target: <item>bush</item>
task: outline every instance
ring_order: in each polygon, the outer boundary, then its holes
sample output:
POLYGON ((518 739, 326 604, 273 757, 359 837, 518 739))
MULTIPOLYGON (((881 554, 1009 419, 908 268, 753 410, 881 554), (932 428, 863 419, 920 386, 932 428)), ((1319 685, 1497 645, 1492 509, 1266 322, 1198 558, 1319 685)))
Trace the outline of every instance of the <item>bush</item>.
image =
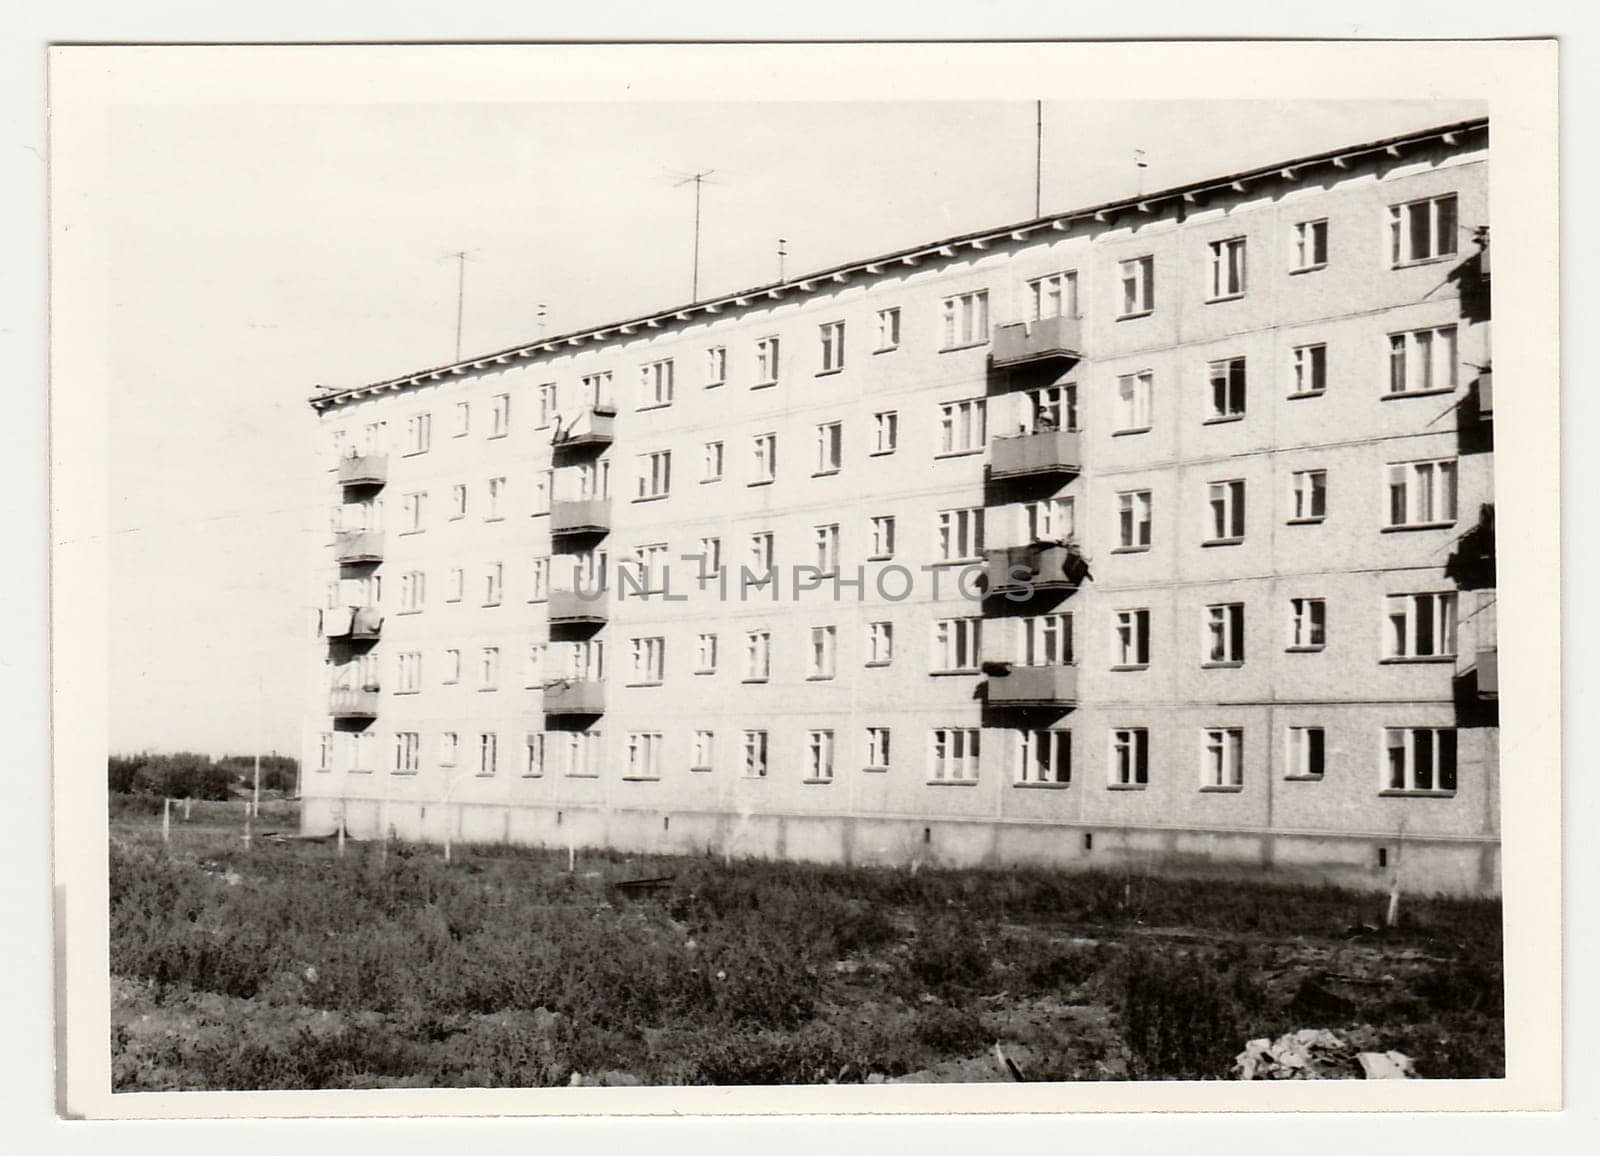
POLYGON ((1200 957, 1192 953, 1173 955, 1141 945, 1127 947, 1117 969, 1117 1000, 1124 1041, 1129 1049, 1134 1078, 1203 1079, 1227 1078, 1235 1057, 1247 1036, 1273 1034, 1262 1025, 1263 991, 1250 979, 1238 958, 1200 957))
POLYGON ((971 922, 947 917, 932 917, 918 933, 912 946, 909 964, 910 974, 932 990, 975 986, 989 975, 991 964, 985 947, 971 922))

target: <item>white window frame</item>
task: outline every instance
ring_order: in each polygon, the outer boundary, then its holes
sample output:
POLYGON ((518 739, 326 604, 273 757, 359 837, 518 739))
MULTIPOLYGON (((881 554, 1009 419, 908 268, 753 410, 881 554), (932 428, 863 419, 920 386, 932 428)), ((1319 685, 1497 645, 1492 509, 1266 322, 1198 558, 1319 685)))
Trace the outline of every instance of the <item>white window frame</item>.
POLYGON ((1454 659, 1459 645, 1459 594, 1455 591, 1426 591, 1387 595, 1385 605, 1384 658, 1388 660, 1419 660, 1454 659))
POLYGON ((752 461, 754 475, 750 485, 770 484, 775 480, 776 460, 776 435, 773 431, 752 436, 752 461))
POLYGON ((780 339, 776 336, 770 336, 756 341, 756 379, 751 388, 776 385, 779 379, 780 367, 780 339))
POLYGON ((1216 790, 1237 791, 1243 789, 1243 746, 1244 732, 1242 727, 1209 727, 1202 730, 1201 743, 1200 778, 1202 790, 1216 790))
POLYGON ((747 778, 765 778, 768 773, 769 733, 766 729, 743 730, 743 750, 744 754, 743 775, 747 778))
POLYGON ((631 638, 632 673, 631 686, 660 686, 664 681, 665 636, 643 636, 631 638))
POLYGON ((1458 388, 1459 376, 1458 328, 1454 323, 1399 332, 1390 334, 1389 377, 1388 398, 1451 392, 1458 388))
POLYGON ((813 783, 830 782, 834 779, 835 765, 835 732, 831 729, 814 729, 807 732, 807 781, 813 783))
POLYGON ((452 436, 457 437, 467 436, 470 431, 470 403, 466 401, 459 401, 454 404, 455 423, 452 436))
POLYGON ((1127 434, 1145 432, 1153 427, 1153 371, 1143 370, 1134 373, 1119 375, 1117 379, 1117 428, 1111 431, 1116 434, 1127 434))
POLYGON ((530 560, 529 577, 529 592, 527 600, 531 602, 548 601, 550 589, 550 557, 537 557, 530 560))
POLYGON ((1327 218, 1319 218, 1294 223, 1291 241, 1291 271, 1296 273, 1312 271, 1326 267, 1328 263, 1328 241, 1329 235, 1327 218))
POLYGON ((1293 347, 1291 368, 1294 387, 1290 398, 1304 398, 1324 395, 1326 391, 1327 371, 1326 343, 1317 342, 1293 347))
POLYGON ((1327 757, 1326 729, 1320 725, 1291 725, 1285 728, 1285 777, 1294 780, 1320 781, 1325 777, 1327 757))
POLYGON ((744 682, 766 682, 770 679, 771 669, 771 633, 767 630, 746 631, 745 664, 744 682))
POLYGON ((1294 597, 1289 600, 1289 649, 1296 651, 1319 651, 1325 649, 1327 636, 1327 608, 1326 599, 1321 597, 1294 597))
POLYGON ((973 562, 982 558, 985 538, 985 507, 969 507, 938 511, 936 544, 938 552, 938 561, 945 563, 973 562))
POLYGON ((1128 319, 1148 315, 1154 311, 1154 257, 1152 253, 1118 262, 1121 293, 1119 319, 1128 319))
POLYGON ((1386 464, 1388 494, 1387 527, 1392 528, 1439 527, 1453 525, 1458 517, 1458 463, 1456 457, 1386 464))
POLYGON ((879 411, 874 414, 874 455, 886 455, 895 453, 898 446, 898 410, 879 411))
POLYGON ((1076 520, 1075 497, 1068 495, 1059 495, 1026 502, 1023 506, 1024 535, 1029 542, 1066 542, 1076 537, 1076 520))
POLYGON ((440 743, 438 760, 440 767, 454 767, 459 757, 459 732, 446 731, 440 733, 440 743))
POLYGON ((1208 421, 1224 421, 1242 418, 1247 413, 1247 364, 1245 356, 1235 356, 1208 362, 1208 372, 1210 415, 1208 421))
POLYGON ((832 577, 838 573, 840 562, 840 525, 835 523, 814 526, 815 565, 821 576, 832 577))
POLYGON ((637 455, 638 469, 636 501, 660 500, 669 496, 671 488, 671 466, 672 450, 651 451, 637 455))
POLYGON ((981 729, 976 727, 937 727, 930 730, 928 778, 930 782, 976 782, 980 776, 981 729))
POLYGON ((1245 635, 1244 602, 1229 602, 1206 605, 1204 620, 1204 658, 1202 666, 1236 666, 1244 664, 1246 651, 1245 635))
POLYGON ((980 671, 982 660, 982 632, 983 620, 981 616, 964 616, 934 620, 933 628, 932 674, 970 674, 980 671))
POLYGON ((878 344, 875 352, 886 352, 898 348, 900 344, 901 316, 900 306, 879 309, 876 314, 877 320, 878 344))
POLYGON ((896 545, 896 515, 877 515, 871 517, 872 545, 870 560, 878 561, 891 559, 895 555, 896 545))
POLYGON ((484 520, 489 521, 503 520, 502 499, 508 480, 503 476, 488 478, 486 490, 487 499, 484 520))
POLYGON ((1070 666, 1075 664, 1073 628, 1073 616, 1071 612, 1056 612, 1047 614, 1025 616, 1020 619, 1022 650, 1018 664, 1027 667, 1056 666, 1070 666))
POLYGON ((812 626, 808 654, 807 678, 813 680, 831 680, 837 676, 837 627, 833 625, 812 626))
POLYGON ((1153 539, 1153 493, 1150 489, 1118 492, 1118 550, 1124 552, 1149 550, 1153 539))
POLYGON ((1291 478, 1292 523, 1323 522, 1327 515, 1327 469, 1310 469, 1294 471, 1291 478))
POLYGON ((1149 786, 1150 744, 1149 728, 1141 726, 1110 728, 1109 786, 1119 789, 1143 789, 1149 786))
POLYGON ((725 443, 721 440, 704 442, 703 474, 702 481, 707 483, 718 482, 724 479, 725 457, 725 443))
POLYGON ((697 637, 696 662, 695 674, 715 674, 718 668, 719 650, 719 635, 713 632, 700 632, 697 637))
POLYGON ((1247 288, 1247 242, 1244 236, 1237 236, 1209 242, 1210 262, 1210 273, 1208 301, 1215 302, 1236 299, 1245 296, 1247 288))
POLYGON ((845 321, 837 320, 819 325, 820 367, 819 374, 827 374, 842 371, 845 363, 845 321))
POLYGON ((894 650, 894 630, 892 621, 875 621, 867 623, 867 657, 865 665, 877 667, 892 665, 894 650))
POLYGON ((876 726, 866 727, 866 750, 864 769, 875 771, 887 771, 891 765, 892 747, 892 728, 876 726))
POLYGON ((394 733, 394 751, 393 774, 415 775, 420 769, 420 746, 421 740, 419 732, 399 731, 394 733))
POLYGON ((627 746, 627 769, 626 778, 632 780, 657 780, 661 778, 661 770, 664 738, 661 732, 629 732, 627 746))
POLYGON ((496 732, 479 732, 479 741, 478 775, 485 777, 492 777, 497 773, 498 765, 498 736, 496 732))
POLYGON ((705 388, 715 388, 727 383, 727 350, 725 346, 711 346, 706 351, 706 377, 705 388))
POLYGON ((967 348, 987 343, 990 337, 989 296, 987 288, 949 296, 943 299, 941 308, 943 341, 941 351, 967 348))
POLYGON ((1043 784, 1066 785, 1071 783, 1072 759, 1072 731, 1068 729, 1027 729, 1018 731, 1013 771, 1014 781, 1020 784, 1043 784))
POLYGON ((716 749, 714 730, 698 729, 694 733, 691 754, 690 771, 705 772, 714 770, 716 749))
POLYGON ((939 456, 981 452, 987 445, 987 417, 986 398, 961 399, 940 404, 940 443, 939 456))
POLYGON ((1246 532, 1246 488, 1244 479, 1227 479, 1208 483, 1209 534, 1206 540, 1207 545, 1236 544, 1244 541, 1246 532))
POLYGON ((1114 666, 1120 669, 1144 669, 1150 665, 1151 645, 1151 612, 1149 608, 1137 607, 1115 610, 1114 639, 1116 647, 1114 666))
POLYGON ((506 437, 509 432, 510 426, 510 396, 507 392, 493 396, 491 400, 491 429, 487 437, 494 438, 506 437))
POLYGON ((639 410, 651 410, 670 406, 674 399, 674 359, 669 357, 646 363, 640 367, 640 393, 639 410))
POLYGON ((1076 270, 1066 270, 1027 281, 1028 319, 1034 321, 1060 317, 1075 318, 1079 316, 1078 281, 1076 270))
POLYGON ((1384 727, 1380 749, 1380 794, 1415 794, 1451 796, 1459 790, 1459 734, 1455 727, 1384 727), (1425 761, 1421 756, 1425 745, 1427 753, 1425 761), (1394 754, 1398 748, 1401 758, 1397 761, 1394 754))
POLYGON ((488 565, 485 574, 485 594, 483 606, 500 606, 503 599, 503 587, 504 565, 500 562, 495 562, 488 565))
POLYGON ((775 546, 775 534, 770 531, 761 531, 750 534, 750 553, 752 564, 751 570, 757 576, 770 574, 774 568, 775 546))
POLYGON ((500 649, 496 646, 485 646, 480 649, 479 690, 493 691, 498 689, 500 674, 500 649))
POLYGON ((541 778, 545 772, 545 736, 543 732, 525 732, 523 778, 541 778))
POLYGON ((838 421, 818 423, 817 428, 817 455, 816 474, 821 475, 838 473, 842 467, 842 422, 838 421))
POLYGON ((1456 192, 1450 192, 1390 205, 1388 221, 1391 265, 1396 268, 1425 263, 1456 255, 1458 250, 1459 210, 1456 192), (1417 228, 1420 220, 1426 229, 1419 251, 1417 228))

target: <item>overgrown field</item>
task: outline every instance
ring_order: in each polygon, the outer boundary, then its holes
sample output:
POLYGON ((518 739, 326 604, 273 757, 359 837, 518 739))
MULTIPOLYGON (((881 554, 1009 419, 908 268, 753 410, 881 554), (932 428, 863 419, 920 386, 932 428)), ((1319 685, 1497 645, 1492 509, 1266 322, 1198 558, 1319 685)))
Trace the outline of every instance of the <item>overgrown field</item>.
MULTIPOLYGON (((119 1090, 492 1086, 1002 1079, 996 1043, 1029 1080, 1224 1078, 1246 1039, 1308 1027, 1338 1029, 1361 1048, 1407 1052, 1423 1077, 1486 1077, 1504 1074, 1500 909, 1497 902, 1406 899, 1398 928, 1378 931, 1385 897, 1257 884, 1179 881, 1123 872, 872 870, 751 862, 580 855, 571 873, 565 855, 495 847, 457 848, 449 865, 435 847, 395 847, 242 841, 239 804, 196 804, 190 822, 175 813, 171 844, 161 843, 159 805, 115 809, 110 854, 114 1086, 119 1090), (670 883, 641 889, 618 884, 666 875, 670 883)), ((291 812, 266 812, 254 828, 292 830, 291 812)))

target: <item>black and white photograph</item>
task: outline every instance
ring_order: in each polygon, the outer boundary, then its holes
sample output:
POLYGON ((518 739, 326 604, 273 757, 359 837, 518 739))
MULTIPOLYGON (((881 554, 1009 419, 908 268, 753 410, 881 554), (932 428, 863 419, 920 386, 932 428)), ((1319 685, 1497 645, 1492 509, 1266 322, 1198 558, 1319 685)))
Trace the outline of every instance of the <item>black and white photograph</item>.
MULTIPOLYGON (((58 321, 53 352, 58 850, 89 890, 64 889, 71 1050, 91 1115, 185 1115, 197 1093, 395 1092, 426 1090, 538 1091, 525 1110, 607 1112, 608 1096, 701 1088, 829 1089, 863 1112, 926 1084, 1088 1109, 1131 1084, 1203 1110, 1314 1083, 1344 1107, 1491 1102, 1560 1043, 1559 986, 1516 1005, 1507 946, 1560 932, 1512 893, 1560 842, 1559 811, 1510 791, 1560 795, 1557 738, 1501 740, 1503 641, 1508 718, 1556 685, 1534 654, 1557 655, 1554 515, 1523 499, 1553 481, 1553 291, 1553 233, 1505 235, 1554 208, 1552 126, 1485 87, 1269 86, 1296 66, 1222 44, 1076 47, 1086 71, 1166 73, 1147 93, 1008 67, 999 46, 928 46, 913 60, 858 46, 566 46, 56 49, 52 207, 58 321), (805 73, 870 67, 919 78, 805 94, 805 73), (768 71, 774 83, 722 97, 704 75, 768 71), (942 63, 987 69, 988 84, 936 85, 942 63), (63 738, 67 702, 104 722, 63 738)), ((1304 75, 1341 75, 1332 45, 1304 75)), ((1554 69, 1532 44, 1527 76, 1554 69)))

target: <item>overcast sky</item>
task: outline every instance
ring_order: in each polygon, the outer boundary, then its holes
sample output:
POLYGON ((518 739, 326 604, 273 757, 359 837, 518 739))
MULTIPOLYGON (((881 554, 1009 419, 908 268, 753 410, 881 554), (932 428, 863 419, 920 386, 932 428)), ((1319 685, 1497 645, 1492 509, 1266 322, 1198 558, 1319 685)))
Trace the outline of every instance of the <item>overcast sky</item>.
MULTIPOLYGON (((468 250, 463 351, 469 355, 537 337, 541 304, 551 333, 670 306, 690 297, 693 190, 675 183, 694 170, 715 170, 703 193, 701 295, 772 281, 779 236, 788 239, 788 274, 1032 215, 1035 105, 1019 103, 256 106, 154 105, 115 109, 108 136, 114 224, 109 304, 112 340, 110 601, 111 749, 298 750, 316 589, 308 565, 328 499, 313 479, 316 422, 306 400, 317 384, 354 385, 449 360, 455 343, 456 250, 468 250)), ((1045 103, 1043 207, 1048 212, 1167 186, 1479 114, 1482 106, 1463 102, 1171 103, 1045 103)))

